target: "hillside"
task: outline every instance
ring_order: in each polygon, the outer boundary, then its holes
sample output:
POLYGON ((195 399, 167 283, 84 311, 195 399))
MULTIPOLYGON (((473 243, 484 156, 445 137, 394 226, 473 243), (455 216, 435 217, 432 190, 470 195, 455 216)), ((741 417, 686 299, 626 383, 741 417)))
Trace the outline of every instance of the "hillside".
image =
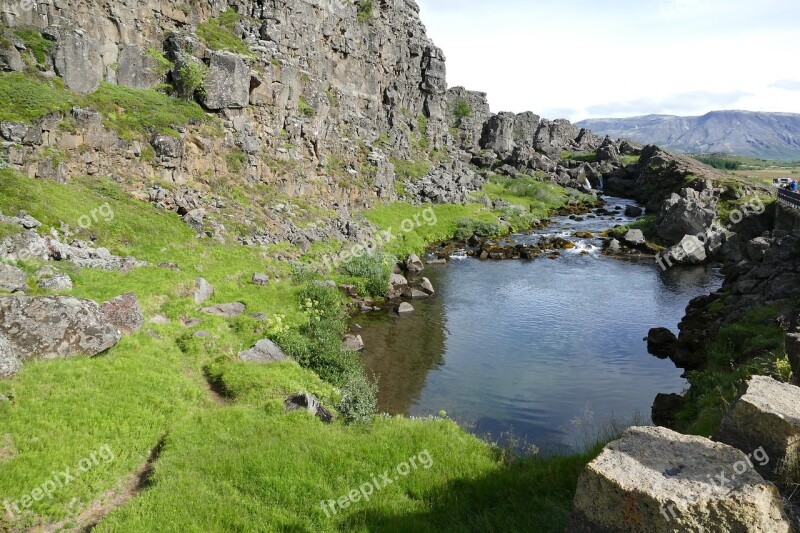
POLYGON ((667 115, 651 115, 629 118, 589 119, 576 123, 581 127, 589 129, 599 135, 608 135, 614 138, 625 138, 648 144, 656 144, 666 148, 689 153, 719 153, 779 160, 800 160, 800 114, 738 111, 714 111, 701 116, 686 117, 667 115))

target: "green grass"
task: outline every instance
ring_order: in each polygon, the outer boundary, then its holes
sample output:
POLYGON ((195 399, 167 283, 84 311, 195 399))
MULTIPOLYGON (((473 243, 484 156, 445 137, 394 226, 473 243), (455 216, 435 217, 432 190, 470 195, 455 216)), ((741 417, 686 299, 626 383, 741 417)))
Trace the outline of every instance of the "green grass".
POLYGON ((211 119, 197 103, 171 97, 155 90, 139 90, 111 84, 103 83, 97 91, 86 98, 86 104, 91 105, 103 114, 106 125, 116 130, 124 137, 131 137, 144 134, 160 133, 177 134, 173 128, 192 122, 210 122, 211 119))
POLYGON ((48 80, 36 74, 22 73, 0 73, 0 121, 5 121, 31 123, 50 113, 57 112, 67 112, 75 105, 78 99, 75 95, 65 89, 59 79, 48 80))
POLYGON ((593 201, 592 197, 548 182, 543 182, 531 177, 510 178, 501 176, 492 176, 484 186, 483 191, 493 200, 502 199, 516 205, 526 207, 532 216, 539 219, 546 219, 551 211, 568 203, 593 201))
POLYGON ((563 531, 578 475, 590 456, 525 461, 506 466, 488 445, 464 433, 449 421, 423 422, 397 418, 379 418, 369 427, 325 425, 303 413, 272 415, 257 408, 240 406, 202 412, 178 425, 168 438, 154 475, 155 486, 100 524, 97 531, 149 531, 155 523, 164 531, 563 531), (428 469, 420 467, 373 494, 369 501, 360 501, 327 517, 319 503, 339 498, 372 478, 413 457, 430 457, 428 469))
POLYGON ((374 16, 374 5, 372 0, 360 0, 357 4, 357 20, 361 23, 365 23, 371 20, 374 16))
POLYGON ((614 228, 609 231, 609 235, 615 238, 620 239, 624 237, 630 229, 637 229, 641 230, 647 241, 655 239, 656 235, 656 227, 657 219, 656 215, 649 214, 630 224, 622 225, 618 227, 614 228))
POLYGON ((44 66, 47 59, 56 43, 46 39, 41 35, 41 32, 33 28, 21 28, 14 30, 15 35, 21 39, 30 50, 39 66, 44 66))
POLYGON ((218 17, 209 20, 198 25, 196 32, 197 36, 210 48, 213 50, 233 52, 247 57, 251 57, 252 53, 242 40, 236 33, 236 26, 241 21, 242 17, 232 9, 228 9, 218 17))
POLYGON ((431 168, 430 162, 424 159, 411 160, 395 158, 392 158, 391 161, 395 168, 397 179, 401 181, 406 180, 416 181, 422 178, 430 172, 431 168))
POLYGON ((769 375, 786 382, 791 371, 786 355, 783 342, 783 331, 774 323, 781 310, 777 307, 763 306, 752 309, 740 320, 721 329, 709 343, 707 369, 689 372, 688 379, 691 386, 687 396, 688 402, 678 416, 678 429, 687 433, 709 436, 715 432, 732 402, 741 391, 747 380, 753 375, 769 375))

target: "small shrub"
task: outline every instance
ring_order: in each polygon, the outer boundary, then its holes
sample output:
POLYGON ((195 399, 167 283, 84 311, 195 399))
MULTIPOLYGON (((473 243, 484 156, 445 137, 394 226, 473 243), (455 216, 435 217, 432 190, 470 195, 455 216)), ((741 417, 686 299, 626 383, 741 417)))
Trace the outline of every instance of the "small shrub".
POLYGON ((31 28, 23 28, 14 31, 15 35, 20 38, 31 51, 39 66, 44 66, 48 57, 52 51, 55 43, 44 38, 38 30, 31 28))
POLYGON ((226 163, 229 171, 233 173, 240 173, 248 161, 248 156, 240 148, 236 147, 229 151, 226 155, 226 163))
POLYGON ((375 297, 383 295, 388 287, 393 259, 381 253, 369 254, 365 254, 360 257, 354 257, 343 264, 343 268, 349 275, 360 278, 357 286, 369 295, 375 297))
POLYGON ((392 158, 391 162, 393 163, 397 175, 400 180, 404 180, 408 179, 415 181, 420 179, 430 172, 431 166, 429 162, 421 159, 411 161, 403 159, 392 158))
POLYGON ((465 99, 461 99, 457 101, 454 109, 454 113, 457 119, 457 125, 460 125, 462 119, 467 118, 472 116, 472 109, 469 103, 465 99))
POLYGON ((237 12, 232 9, 228 9, 215 19, 211 19, 198 25, 196 34, 207 46, 213 50, 228 51, 240 54, 251 58, 252 54, 243 41, 236 33, 237 24, 241 21, 242 17, 237 12))
POLYGON ((456 220, 456 230, 453 236, 459 240, 466 240, 475 235, 482 237, 491 237, 503 233, 503 228, 500 224, 493 222, 487 222, 469 219, 456 220))
POLYGON ((303 96, 300 96, 298 104, 298 108, 301 113, 305 116, 309 118, 315 116, 316 110, 309 104, 307 102, 303 96))
POLYGON ((168 72, 174 68, 174 63, 173 63, 167 59, 162 51, 154 47, 148 48, 148 53, 154 60, 157 64, 157 68, 159 75, 164 76, 168 72))
POLYGON ((207 67, 200 62, 190 61, 179 67, 178 72, 179 84, 178 91, 181 97, 188 99, 192 99, 197 92, 202 90, 203 85, 207 71, 207 67))
POLYGON ((365 423, 371 421, 377 409, 377 395, 378 389, 377 384, 369 380, 363 371, 359 371, 350 375, 342 388, 342 400, 338 407, 339 412, 343 415, 346 420, 351 423, 365 423))
POLYGON ((357 18, 360 23, 365 23, 372 19, 374 15, 374 5, 372 0, 362 0, 358 3, 357 10, 357 18))

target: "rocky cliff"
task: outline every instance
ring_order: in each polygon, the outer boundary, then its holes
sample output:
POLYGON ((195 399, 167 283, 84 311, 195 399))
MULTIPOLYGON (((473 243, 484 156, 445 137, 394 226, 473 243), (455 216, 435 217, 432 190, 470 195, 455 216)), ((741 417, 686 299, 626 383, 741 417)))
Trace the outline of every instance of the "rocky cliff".
MULTIPOLYGON (((199 232, 221 239, 237 238, 247 245, 287 240, 302 247, 329 236, 356 238, 362 230, 352 219, 350 211, 402 196, 411 201, 462 202, 491 173, 526 174, 587 190, 601 183, 601 175, 619 167, 618 161, 595 162, 573 159, 571 154, 598 151, 604 140, 565 121, 547 121, 532 113, 492 115, 485 94, 458 88, 448 90, 444 54, 427 36, 414 0, 342 2, 336 0, 201 2, 68 1, 6 4, 2 11, 0 69, 47 95, 41 112, 20 117, 7 112, 0 128, 4 164, 32 176, 66 181, 78 176, 109 176, 128 187, 138 198, 178 212, 199 232), (155 96, 164 92, 201 108, 171 108, 155 96), (134 124, 137 112, 159 106, 162 113, 145 125, 134 124)), ((11 109, 27 95, 9 95, 11 109)))

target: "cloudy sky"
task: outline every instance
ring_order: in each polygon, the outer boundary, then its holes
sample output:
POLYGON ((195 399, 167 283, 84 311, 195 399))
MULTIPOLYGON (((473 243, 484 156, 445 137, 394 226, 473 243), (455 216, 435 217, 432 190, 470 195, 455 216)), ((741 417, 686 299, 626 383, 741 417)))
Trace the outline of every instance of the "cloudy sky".
POLYGON ((446 53, 449 85, 488 92, 492 111, 533 111, 548 118, 580 119, 598 117, 624 117, 655 113, 693 115, 721 109, 736 109, 800 113, 800 2, 794 0, 495 0, 418 0, 428 33, 446 53))

